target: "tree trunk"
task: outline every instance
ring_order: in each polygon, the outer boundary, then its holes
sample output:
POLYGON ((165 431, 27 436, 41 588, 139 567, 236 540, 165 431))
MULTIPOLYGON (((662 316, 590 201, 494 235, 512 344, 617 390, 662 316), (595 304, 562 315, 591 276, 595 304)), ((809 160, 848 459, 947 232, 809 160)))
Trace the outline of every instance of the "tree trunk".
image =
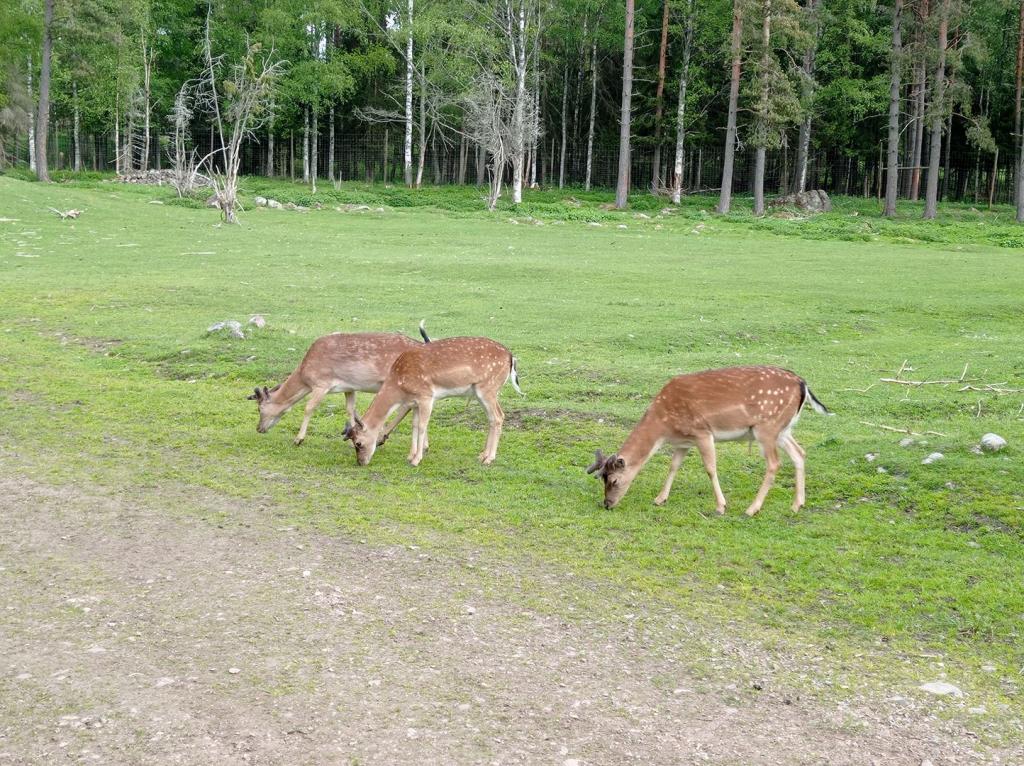
POLYGON ((140 165, 142 171, 148 170, 151 144, 150 132, 151 128, 151 92, 152 70, 152 52, 147 46, 145 37, 143 35, 142 42, 144 89, 144 98, 145 102, 144 113, 144 134, 142 154, 140 165))
POLYGON ((303 135, 302 139, 303 167, 303 183, 309 183, 310 179, 309 164, 309 106, 304 106, 303 112, 304 116, 303 135))
POLYGON ((923 154, 925 113, 927 85, 927 75, 924 51, 926 47, 923 34, 923 30, 930 11, 930 0, 924 0, 918 3, 917 22, 915 29, 915 39, 920 58, 915 65, 914 110, 914 130, 911 160, 911 179, 909 193, 910 201, 917 201, 920 193, 921 166, 923 154))
POLYGON ((679 86, 677 110, 677 123, 672 194, 672 203, 680 204, 683 185, 683 176, 685 145, 685 117, 689 68, 692 48, 693 28, 693 0, 687 0, 683 51, 682 56, 682 67, 679 86))
MULTIPOLYGON (((764 180, 766 156, 766 146, 762 143, 756 147, 755 165, 753 187, 753 215, 761 216, 765 213, 764 190, 764 180)), ((762 29, 763 60, 768 60, 773 54, 770 41, 772 4, 770 0, 763 0, 764 7, 762 29)), ((765 104, 769 102, 769 83, 766 76, 762 75, 763 80, 761 97, 765 104)), ((766 65, 761 71, 767 71, 766 65)), ((760 119, 767 119, 765 116, 760 119)))
POLYGON ((75 172, 81 172, 82 168, 81 136, 80 133, 80 107, 77 88, 77 82, 73 82, 73 132, 74 154, 74 163, 73 167, 75 172))
POLYGON ((952 124, 953 116, 951 110, 947 118, 944 168, 939 200, 943 201, 947 201, 950 172, 952 136, 952 124))
POLYGON ((318 117, 318 111, 315 106, 312 110, 312 116, 310 128, 311 132, 310 139, 310 166, 309 171, 312 188, 312 192, 315 194, 317 190, 318 168, 318 130, 319 126, 318 117))
POLYGON ((633 49, 635 4, 634 0, 626 0, 626 8, 623 65, 623 80, 620 119, 620 131, 618 173, 615 206, 618 210, 627 207, 629 191, 631 158, 630 154, 631 108, 633 69, 633 49))
POLYGON ((1015 124, 1017 159, 1017 165, 1015 182, 1016 190, 1015 198, 1016 206, 1016 220, 1024 223, 1024 136, 1022 136, 1022 80, 1024 80, 1024 0, 1020 1, 1018 40, 1015 86, 1015 124))
POLYGON ((559 175, 558 186, 561 190, 564 186, 566 158, 567 140, 567 100, 568 78, 568 66, 563 71, 562 105, 561 110, 561 142, 559 166, 559 175))
POLYGON ((731 205, 732 183, 736 134, 736 126, 741 67, 742 45, 742 11, 741 0, 733 0, 733 20, 730 49, 732 61, 727 123, 719 204, 716 209, 719 214, 729 213, 731 205))
POLYGON ((419 151, 416 176, 415 181, 415 188, 421 188, 424 168, 427 142, 426 129, 426 90, 425 67, 421 64, 420 79, 420 91, 419 130, 419 151))
POLYGON ((52 28, 54 4, 54 0, 44 0, 44 17, 40 79, 39 83, 40 89, 36 127, 35 156, 36 160, 36 171, 38 180, 46 182, 50 181, 47 164, 47 148, 50 100, 50 84, 52 49, 52 28))
POLYGON ((439 153, 437 149, 437 124, 436 119, 432 120, 431 137, 430 141, 433 171, 433 182, 435 186, 440 186, 442 182, 439 153))
MULTIPOLYGON (((811 100, 813 96, 813 80, 816 62, 816 52, 820 31, 820 26, 814 18, 814 42, 805 50, 801 68, 803 73, 802 100, 804 115, 800 125, 798 139, 795 178, 795 191, 802 192, 806 190, 807 170, 812 120, 811 100)), ((821 0, 808 0, 806 8, 808 13, 813 14, 818 10, 821 0)))
POLYGON ((585 190, 589 191, 591 186, 593 159, 593 148, 595 127, 597 84, 597 45, 596 40, 592 44, 591 67, 591 93, 588 131, 587 138, 587 148, 585 178, 585 190))
POLYGON ((942 129, 945 92, 945 67, 949 12, 949 0, 941 0, 938 39, 938 57, 931 108, 932 114, 930 128, 930 137, 931 141, 924 215, 924 219, 933 219, 936 215, 942 140, 942 129))
POLYGON ((883 215, 887 217, 895 217, 898 188, 898 160, 900 133, 899 129, 901 84, 902 50, 902 24, 903 0, 895 0, 892 29, 892 41, 893 47, 890 59, 890 97, 888 131, 886 183, 885 203, 883 215))
POLYGON ((998 176, 999 156, 999 147, 996 145, 993 162, 993 166, 990 178, 988 201, 988 208, 991 209, 994 203, 995 194, 998 176))
POLYGON ((295 178, 295 159, 294 136, 294 129, 290 133, 289 163, 291 181, 294 182, 295 178))
POLYGON ((664 109, 664 93, 669 20, 669 0, 663 0, 663 13, 659 53, 658 76, 656 90, 654 149, 653 151, 652 166, 651 191, 655 195, 663 185, 663 180, 661 176, 661 155, 662 125, 664 109))
POLYGON ((328 175, 332 183, 336 180, 335 177, 335 111, 333 102, 329 108, 329 133, 328 156, 328 175))
MULTIPOLYGON (((385 125, 382 157, 383 179, 384 183, 386 184, 390 183, 389 168, 389 128, 385 125)), ((341 180, 339 173, 339 181, 341 180)))
POLYGON ((274 176, 275 166, 274 143, 274 106, 272 101, 269 113, 267 133, 268 133, 266 174, 269 178, 274 176))
POLYGON ((468 142, 465 134, 462 134, 460 139, 459 160, 457 178, 457 184, 461 186, 465 184, 466 172, 468 155, 468 142))
POLYGON ((413 187, 412 153, 413 133, 413 81, 414 77, 413 36, 414 0, 408 0, 406 22, 407 26, 406 45, 405 119, 404 156, 404 173, 406 187, 413 187))
POLYGON ((114 127, 115 164, 115 172, 120 176, 122 172, 121 153, 120 130, 119 97, 115 96, 114 127))
POLYGON ((35 96, 33 88, 33 70, 32 55, 28 54, 27 79, 27 90, 30 103, 29 116, 28 139, 29 167, 32 172, 36 173, 36 117, 35 96))
POLYGON ((512 204, 520 204, 522 200, 525 152, 525 117, 527 92, 526 87, 527 71, 526 44, 527 40, 525 6, 524 0, 520 0, 517 20, 518 44, 515 44, 515 32, 510 31, 513 54, 512 61, 516 74, 516 92, 513 119, 512 156, 512 204))

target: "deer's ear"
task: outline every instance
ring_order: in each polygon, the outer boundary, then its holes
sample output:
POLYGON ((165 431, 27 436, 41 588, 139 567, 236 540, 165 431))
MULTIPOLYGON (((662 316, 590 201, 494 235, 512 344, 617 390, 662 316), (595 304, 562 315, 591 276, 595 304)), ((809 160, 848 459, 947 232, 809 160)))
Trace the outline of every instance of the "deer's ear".
POLYGON ((259 388, 254 388, 254 393, 248 396, 246 400, 250 400, 261 401, 261 393, 259 388))
POLYGON ((586 470, 586 474, 596 474, 603 466, 605 459, 600 449, 595 451, 595 460, 586 470))
POLYGON ((363 423, 357 414, 354 417, 356 425, 361 429, 365 427, 363 423))
POLYGON ((625 463, 624 459, 619 456, 614 456, 613 458, 609 458, 609 467, 614 470, 620 470, 625 467, 625 463))
POLYGON ((343 440, 350 440, 352 437, 352 429, 351 424, 347 422, 343 430, 342 434, 343 440))
POLYGON ((267 387, 265 385, 262 390, 262 391, 264 398, 270 398, 270 393, 267 387))

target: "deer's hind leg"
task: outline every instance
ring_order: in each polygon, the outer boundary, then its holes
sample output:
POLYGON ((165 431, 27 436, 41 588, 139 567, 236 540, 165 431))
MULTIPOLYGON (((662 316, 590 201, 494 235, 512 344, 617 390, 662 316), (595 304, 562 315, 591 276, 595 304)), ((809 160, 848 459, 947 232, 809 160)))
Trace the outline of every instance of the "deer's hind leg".
POLYGON ((766 461, 766 474, 755 498, 746 511, 747 516, 756 515, 762 508, 764 501, 774 482, 780 463, 777 447, 780 437, 779 432, 755 426, 754 433, 755 437, 759 443, 766 461))
POLYGON ((791 507, 793 511, 798 511, 806 503, 805 490, 805 452, 790 434, 784 433, 779 440, 780 445, 793 462, 795 471, 795 497, 791 507))
POLYGON ((484 450, 480 453, 479 459, 483 465, 490 465, 495 459, 504 420, 504 413, 497 399, 497 391, 490 388, 481 389, 475 386, 476 395, 487 415, 489 423, 489 431, 484 450))
POLYGON ((701 456, 707 473, 711 481, 716 501, 716 513, 725 514, 726 500, 722 492, 717 474, 717 467, 715 445, 713 436, 709 433, 696 437, 696 445, 701 456))

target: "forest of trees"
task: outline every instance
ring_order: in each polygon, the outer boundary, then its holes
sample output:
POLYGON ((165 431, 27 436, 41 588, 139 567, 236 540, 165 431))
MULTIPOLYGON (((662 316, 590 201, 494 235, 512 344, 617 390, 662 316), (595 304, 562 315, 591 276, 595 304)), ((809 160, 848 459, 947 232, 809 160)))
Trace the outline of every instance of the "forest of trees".
POLYGON ((625 206, 628 193, 653 192, 674 200, 694 191, 719 195, 718 212, 729 212, 733 193, 752 193, 755 213, 763 212, 766 195, 820 186, 834 192, 875 197, 891 216, 897 199, 924 200, 924 217, 932 217, 943 199, 1016 201, 1018 220, 1024 220, 1024 147, 1021 140, 1021 88, 1024 63, 1024 0, 233 0, 0 0, 0 167, 26 163, 44 180, 51 168, 127 171, 180 164, 184 153, 222 171, 233 161, 239 172, 289 176, 306 181, 381 180, 416 187, 425 183, 470 183, 487 187, 492 207, 502 195, 517 203, 531 186, 616 186, 616 205, 625 206))

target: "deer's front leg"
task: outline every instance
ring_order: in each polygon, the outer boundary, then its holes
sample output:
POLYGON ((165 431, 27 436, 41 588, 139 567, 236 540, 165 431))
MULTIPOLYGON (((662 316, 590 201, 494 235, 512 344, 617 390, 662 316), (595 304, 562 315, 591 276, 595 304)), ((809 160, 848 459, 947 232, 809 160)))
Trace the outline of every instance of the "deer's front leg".
POLYGON ((713 438, 709 433, 697 438, 697 447, 701 455, 707 473, 711 481, 716 500, 716 513, 725 514, 726 500, 722 492, 717 474, 716 452, 713 438))
POLYGON ((383 446, 393 431, 412 409, 412 405, 407 405, 400 408, 390 424, 386 424, 377 443, 377 447, 383 446))
POLYGON ((674 451, 669 472, 665 483, 661 491, 654 501, 654 505, 661 506, 666 502, 669 496, 676 475, 683 461, 688 453, 689 448, 679 448, 674 451))
POLYGON ((312 415, 315 410, 330 390, 322 387, 318 389, 314 389, 305 407, 304 416, 300 429, 293 443, 297 446, 301 445, 305 439, 309 423, 312 415))
POLYGON ((417 423, 413 441, 413 452, 411 456, 410 461, 413 466, 418 466, 422 460, 426 446, 427 436, 427 431, 433 405, 433 398, 421 400, 417 403, 414 417, 417 423))

